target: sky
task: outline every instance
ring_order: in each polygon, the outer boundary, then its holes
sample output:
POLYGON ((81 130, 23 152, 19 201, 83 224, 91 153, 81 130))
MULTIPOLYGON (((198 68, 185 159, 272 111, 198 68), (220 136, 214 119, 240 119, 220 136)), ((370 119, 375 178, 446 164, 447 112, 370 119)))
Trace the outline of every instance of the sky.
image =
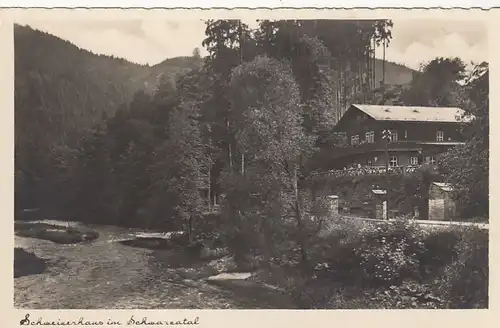
MULTIPOLYGON (((80 47, 96 53, 121 57, 136 63, 153 65, 171 57, 191 55, 194 48, 199 47, 202 55, 207 54, 201 44, 204 37, 205 24, 200 20, 170 21, 158 20, 114 20, 102 21, 91 20, 63 21, 38 21, 34 20, 26 21, 19 20, 17 23, 30 26, 67 40, 80 47)), ((488 38, 486 25, 480 21, 412 20, 393 20, 392 39, 390 44, 386 51, 386 60, 402 64, 417 70, 421 63, 430 61, 436 57, 459 57, 465 62, 476 61, 474 62, 488 61, 488 38)), ((245 22, 253 28, 258 24, 254 21, 245 22)), ((378 49, 376 56, 382 58, 382 49, 378 49)))

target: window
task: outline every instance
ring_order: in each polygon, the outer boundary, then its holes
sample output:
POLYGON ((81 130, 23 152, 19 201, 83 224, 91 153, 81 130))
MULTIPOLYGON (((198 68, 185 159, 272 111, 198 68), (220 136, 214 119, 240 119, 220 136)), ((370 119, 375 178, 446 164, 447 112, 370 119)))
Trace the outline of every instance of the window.
POLYGON ((398 140, 398 135, 397 131, 391 131, 391 137, 390 141, 395 142, 399 141, 398 140))
POLYGON ((391 156, 390 159, 389 165, 390 167, 394 167, 398 166, 398 160, 397 156, 391 156))
POLYGON ((436 162, 436 158, 433 156, 427 156, 425 160, 425 163, 428 164, 435 164, 436 162))
POLYGON ((416 156, 411 156, 410 159, 410 165, 418 165, 418 157, 416 156))
POLYGON ((436 136, 436 141, 443 141, 444 139, 444 132, 442 131, 437 131, 436 136))
POLYGON ((354 135, 356 136, 351 136, 351 145, 355 145, 359 144, 359 135, 354 135))
POLYGON ((407 139, 408 137, 408 132, 409 131, 405 130, 405 137, 403 138, 407 139))
POLYGON ((374 131, 370 131, 365 133, 365 141, 368 143, 374 143, 374 131))

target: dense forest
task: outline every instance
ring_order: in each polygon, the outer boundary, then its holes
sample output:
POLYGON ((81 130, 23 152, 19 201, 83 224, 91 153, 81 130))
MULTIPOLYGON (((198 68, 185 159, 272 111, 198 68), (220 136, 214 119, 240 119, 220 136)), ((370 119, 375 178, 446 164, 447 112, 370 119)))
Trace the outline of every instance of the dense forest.
POLYGON ((94 54, 50 34, 38 31, 26 26, 15 25, 15 140, 16 174, 17 187, 23 190, 21 198, 15 201, 27 202, 22 207, 37 207, 39 202, 43 202, 43 196, 47 190, 44 188, 53 178, 54 161, 60 152, 79 148, 83 137, 105 121, 107 117, 112 117, 121 105, 128 105, 136 91, 143 90, 149 94, 155 92, 158 84, 163 80, 175 81, 176 76, 197 68, 203 64, 200 57, 182 57, 168 59, 154 66, 137 65, 120 58, 94 54))
MULTIPOLYGON (((315 153, 332 143, 331 128, 351 103, 426 105, 455 105, 464 103, 464 96, 472 91, 458 83, 466 77, 465 64, 458 58, 439 58, 424 65, 418 72, 397 64, 384 62, 374 57, 374 47, 390 45, 392 22, 388 20, 361 21, 261 21, 258 29, 251 29, 240 21, 221 20, 207 22, 203 45, 210 54, 202 60, 196 52, 190 57, 168 59, 155 66, 138 65, 119 58, 93 54, 56 37, 25 27, 15 26, 15 126, 16 209, 41 207, 49 214, 82 221, 167 228, 192 227, 214 195, 226 194, 222 216, 257 226, 259 217, 293 217, 300 232, 308 214, 319 209, 302 183, 311 171, 321 166, 315 153)), ((269 219, 266 224, 278 224, 269 219)))

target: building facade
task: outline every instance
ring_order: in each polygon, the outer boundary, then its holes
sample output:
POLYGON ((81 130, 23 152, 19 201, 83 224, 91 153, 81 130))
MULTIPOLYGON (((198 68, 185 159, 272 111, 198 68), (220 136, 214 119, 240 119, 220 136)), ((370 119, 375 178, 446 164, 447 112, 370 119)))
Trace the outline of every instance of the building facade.
POLYGON ((390 130, 390 140, 387 146, 389 167, 416 166, 424 164, 434 164, 438 154, 464 142, 464 137, 460 134, 461 123, 465 120, 464 111, 458 108, 444 107, 419 107, 375 105, 362 105, 352 104, 333 129, 341 137, 338 146, 331 156, 333 169, 341 169, 365 166, 386 166, 386 142, 383 138, 383 130, 390 130))

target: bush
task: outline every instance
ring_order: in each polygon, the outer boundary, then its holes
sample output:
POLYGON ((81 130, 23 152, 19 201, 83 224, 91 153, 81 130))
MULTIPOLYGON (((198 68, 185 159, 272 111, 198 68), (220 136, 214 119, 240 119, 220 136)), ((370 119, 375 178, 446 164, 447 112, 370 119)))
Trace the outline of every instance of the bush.
POLYGON ((422 253, 419 258, 420 264, 420 273, 422 278, 427 279, 431 279, 444 274, 444 267, 453 261, 456 256, 456 252, 455 247, 460 239, 460 232, 455 229, 443 230, 431 231, 427 236, 424 241, 426 252, 422 253))
POLYGON ((489 274, 488 251, 488 232, 475 228, 465 228, 460 233, 460 239, 454 248, 456 254, 452 262, 445 267, 444 274, 439 282, 439 288, 445 296, 448 302, 448 307, 455 308, 488 308, 488 280, 489 274))
POLYGON ((360 245, 354 249, 354 254, 359 260, 359 264, 362 270, 363 281, 378 284, 386 285, 398 283, 407 278, 419 278, 419 266, 420 268, 419 256, 425 252, 424 239, 424 234, 420 227, 414 221, 401 218, 384 226, 380 225, 376 226, 368 226, 365 230, 361 232, 360 245))
POLYGON ((314 307, 343 308, 482 308, 487 307, 488 299, 488 231, 477 228, 466 228, 454 226, 431 230, 421 227, 414 221, 401 218, 393 222, 376 223, 368 221, 348 219, 339 219, 331 223, 331 231, 314 250, 314 260, 317 264, 315 274, 316 278, 310 277, 296 287, 303 300, 305 294, 314 307), (323 305, 328 295, 332 295, 327 305, 323 305), (313 287, 314 283, 323 287, 313 287))
POLYGON ((315 259, 319 264, 316 268, 324 273, 333 275, 338 280, 348 283, 376 286, 394 284, 407 278, 418 279, 419 275, 420 257, 425 251, 424 239, 425 235, 421 228, 414 221, 403 218, 391 222, 375 223, 367 221, 349 220, 339 220, 334 224, 330 236, 325 239, 321 246, 315 249, 315 259))

